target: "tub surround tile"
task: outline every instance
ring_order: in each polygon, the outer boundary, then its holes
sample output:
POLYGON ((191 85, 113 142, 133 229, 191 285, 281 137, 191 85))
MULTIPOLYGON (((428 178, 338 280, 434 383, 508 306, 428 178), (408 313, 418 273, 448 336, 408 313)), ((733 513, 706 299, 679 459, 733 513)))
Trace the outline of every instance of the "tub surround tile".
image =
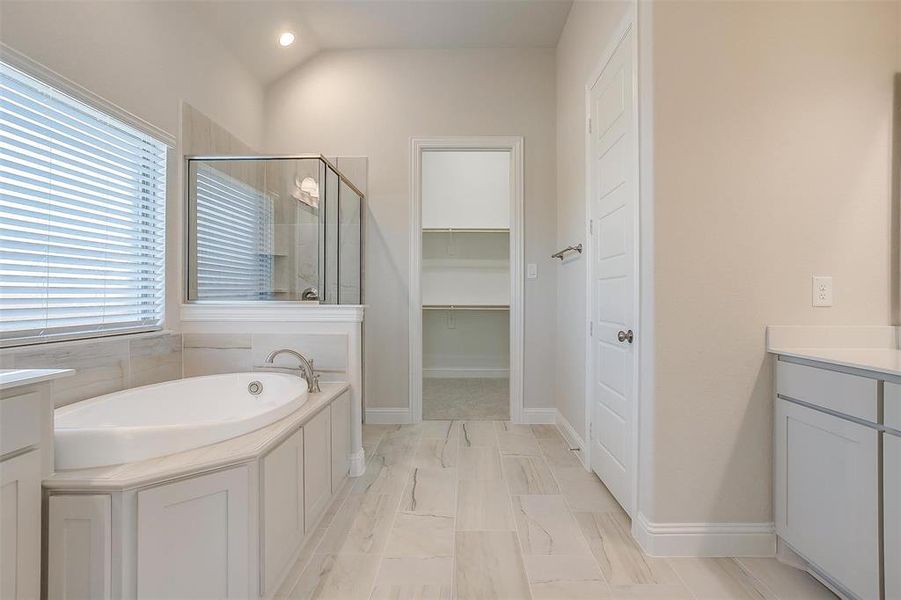
POLYGON ((475 480, 461 479, 458 484, 456 530, 464 531, 513 530, 515 527, 509 494, 505 482, 501 480, 475 480))
POLYGON ((457 474, 455 469, 443 469, 417 468, 413 467, 401 500, 400 511, 441 516, 454 516, 456 509, 456 494, 457 474))
POLYGON ((248 372, 252 370, 252 363, 249 349, 239 348, 207 348, 185 347, 183 351, 183 368, 184 376, 188 377, 239 372, 248 372))
POLYGON ((182 377, 182 337, 179 333, 159 336, 133 339, 129 341, 130 376, 129 387, 136 387, 179 379, 182 377))
POLYGON ((590 556, 589 550, 562 496, 541 495, 537 496, 518 496, 513 498, 513 510, 522 550, 525 555, 575 555, 590 556))
MULTIPOLYGON (((254 367, 264 364, 265 360, 269 353, 275 350, 286 348, 298 351, 307 358, 314 360, 314 367, 318 370, 345 372, 348 364, 348 336, 344 334, 258 334, 251 334, 251 360, 254 367)), ((296 358, 286 355, 275 358, 275 364, 292 368, 298 366, 296 358)))
POLYGON ((455 548, 456 552, 455 575, 456 592, 459 598, 531 599, 531 594, 525 572, 517 538, 515 532, 478 531, 457 532, 455 548))
POLYGON ((511 495, 537 495, 548 494, 553 495, 560 494, 560 490, 550 470, 547 466, 543 458, 527 456, 503 456, 502 461, 503 472, 511 495))
POLYGON ((183 345, 185 349, 190 348, 219 349, 252 349, 252 335, 248 333, 183 333, 183 345))
POLYGON ((584 600, 605 599, 610 597, 611 592, 592 556, 524 556, 525 567, 534 600, 584 600))

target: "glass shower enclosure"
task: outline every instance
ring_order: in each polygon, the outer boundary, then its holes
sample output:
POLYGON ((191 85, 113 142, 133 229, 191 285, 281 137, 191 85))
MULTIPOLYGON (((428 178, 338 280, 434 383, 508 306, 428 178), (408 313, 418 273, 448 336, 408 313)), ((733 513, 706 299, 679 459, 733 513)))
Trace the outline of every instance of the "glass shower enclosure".
POLYGON ((362 216, 364 196, 331 162, 318 155, 283 157, 236 157, 232 156, 194 157, 187 158, 187 301, 192 302, 296 301, 325 304, 362 304, 363 239, 362 216))

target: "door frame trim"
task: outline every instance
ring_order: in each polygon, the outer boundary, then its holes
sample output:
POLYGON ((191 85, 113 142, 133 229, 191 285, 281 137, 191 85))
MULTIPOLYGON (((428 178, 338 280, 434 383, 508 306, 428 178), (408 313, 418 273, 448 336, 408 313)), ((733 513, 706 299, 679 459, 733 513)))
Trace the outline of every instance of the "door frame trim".
POLYGON ((501 150, 510 152, 511 193, 510 198, 510 279, 511 283, 510 316, 510 418, 513 423, 523 423, 524 321, 524 195, 523 136, 452 136, 448 137, 411 137, 411 188, 409 258, 409 391, 410 423, 422 422, 422 315, 421 270, 422 254, 421 231, 422 216, 421 205, 421 155, 424 150, 501 150))
POLYGON ((583 465, 588 472, 593 472, 591 457, 592 437, 592 402, 593 354, 591 330, 592 312, 592 285, 593 271, 591 258, 595 249, 592 239, 591 228, 592 172, 591 134, 588 125, 591 115, 591 90, 628 34, 632 33, 631 41, 633 66, 631 81, 633 118, 635 123, 633 157, 635 194, 633 212, 633 330, 637 333, 633 348, 631 438, 629 474, 631 481, 631 506, 622 507, 633 518, 638 514, 639 454, 641 379, 642 314, 641 309, 641 229, 640 144, 639 59, 637 2, 633 2, 620 22, 585 85, 585 198, 585 231, 587 264, 586 268, 585 363, 584 397, 585 441, 583 455, 583 465))

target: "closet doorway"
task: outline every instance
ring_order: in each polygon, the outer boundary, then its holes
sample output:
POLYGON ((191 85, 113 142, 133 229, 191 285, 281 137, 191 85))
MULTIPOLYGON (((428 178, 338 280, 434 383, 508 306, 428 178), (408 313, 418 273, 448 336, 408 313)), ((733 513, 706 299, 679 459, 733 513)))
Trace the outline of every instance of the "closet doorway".
POLYGON ((412 140, 412 189, 410 271, 410 418, 413 423, 423 420, 522 420, 523 264, 523 208, 522 137, 479 137, 475 138, 417 138, 412 140))

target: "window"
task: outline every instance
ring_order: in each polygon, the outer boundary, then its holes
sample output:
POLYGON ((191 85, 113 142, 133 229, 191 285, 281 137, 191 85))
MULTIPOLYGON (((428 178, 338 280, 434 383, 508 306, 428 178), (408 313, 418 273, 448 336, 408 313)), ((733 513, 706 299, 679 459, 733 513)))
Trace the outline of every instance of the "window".
POLYGON ((12 345, 160 329, 164 308, 165 191, 167 146, 158 140, 67 95, 6 64, 0 62, 0 345, 12 345))
POLYGON ((201 165, 196 172, 195 208, 196 212, 196 247, 197 297, 207 300, 254 300, 269 299, 272 287, 272 254, 273 204, 270 197, 256 188, 209 165, 201 165))

